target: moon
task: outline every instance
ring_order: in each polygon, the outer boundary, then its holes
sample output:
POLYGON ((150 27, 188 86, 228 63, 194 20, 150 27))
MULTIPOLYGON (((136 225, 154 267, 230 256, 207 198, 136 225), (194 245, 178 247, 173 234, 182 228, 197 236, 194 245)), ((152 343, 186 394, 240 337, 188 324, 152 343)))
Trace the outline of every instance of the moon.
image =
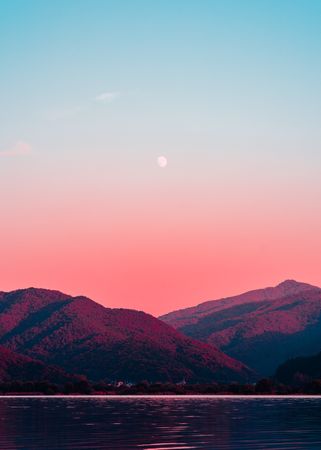
POLYGON ((165 168, 167 166, 168 162, 166 157, 164 156, 158 156, 157 161, 158 166, 161 168, 165 168))

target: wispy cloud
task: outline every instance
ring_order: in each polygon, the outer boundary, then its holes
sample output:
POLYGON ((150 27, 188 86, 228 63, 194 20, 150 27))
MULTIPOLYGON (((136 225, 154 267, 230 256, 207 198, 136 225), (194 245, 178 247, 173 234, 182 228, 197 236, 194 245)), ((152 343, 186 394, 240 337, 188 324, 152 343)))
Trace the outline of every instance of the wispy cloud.
POLYGON ((104 92, 96 96, 95 99, 97 102, 104 103, 109 103, 111 102, 120 96, 120 92, 118 91, 111 91, 109 92, 104 92))
POLYGON ((52 121, 56 121, 68 119, 71 119, 86 111, 89 112, 92 108, 92 101, 103 104, 111 103, 116 99, 124 94, 119 91, 106 91, 97 95, 89 101, 84 101, 82 105, 66 107, 67 108, 55 108, 49 109, 43 113, 46 120, 52 121))
POLYGON ((24 141, 20 140, 19 140, 10 148, 3 150, 0 151, 0 156, 24 156, 28 155, 32 153, 32 149, 31 145, 24 141))

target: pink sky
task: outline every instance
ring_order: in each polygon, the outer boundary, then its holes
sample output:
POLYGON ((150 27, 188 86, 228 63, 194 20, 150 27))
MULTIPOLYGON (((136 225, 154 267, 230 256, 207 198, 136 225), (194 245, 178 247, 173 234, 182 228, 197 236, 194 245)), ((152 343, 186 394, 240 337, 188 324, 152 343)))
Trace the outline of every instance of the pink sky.
POLYGON ((173 159, 165 169, 158 168, 155 160, 140 161, 129 170, 120 163, 115 174, 112 169, 95 168, 96 178, 85 177, 86 170, 83 165, 74 166, 69 161, 59 175, 54 164, 52 172, 41 173, 44 163, 38 155, 27 159, 17 159, 6 164, 14 164, 17 178, 5 181, 8 191, 2 191, 1 259, 0 266, 2 291, 32 286, 56 289, 75 295, 83 294, 107 306, 141 309, 156 315, 211 299, 238 293, 246 290, 273 285, 287 278, 292 278, 321 285, 319 269, 321 261, 320 212, 316 205, 317 195, 313 177, 304 184, 294 183, 293 173, 273 173, 276 185, 270 185, 271 175, 239 174, 227 182, 223 163, 219 173, 212 167, 204 166, 202 171, 196 161, 173 159), (120 183, 126 177, 127 184, 120 183))

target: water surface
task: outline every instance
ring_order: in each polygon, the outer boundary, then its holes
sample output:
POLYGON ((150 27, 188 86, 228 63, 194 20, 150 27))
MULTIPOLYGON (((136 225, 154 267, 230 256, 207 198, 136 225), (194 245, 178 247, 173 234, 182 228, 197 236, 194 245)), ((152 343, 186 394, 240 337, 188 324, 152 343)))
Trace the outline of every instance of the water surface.
POLYGON ((293 449, 321 449, 321 398, 252 398, 192 397, 106 398, 7 398, 0 398, 0 449, 49 450, 90 449, 125 450, 134 449, 144 450, 215 449, 249 450, 254 449, 274 450, 293 449))

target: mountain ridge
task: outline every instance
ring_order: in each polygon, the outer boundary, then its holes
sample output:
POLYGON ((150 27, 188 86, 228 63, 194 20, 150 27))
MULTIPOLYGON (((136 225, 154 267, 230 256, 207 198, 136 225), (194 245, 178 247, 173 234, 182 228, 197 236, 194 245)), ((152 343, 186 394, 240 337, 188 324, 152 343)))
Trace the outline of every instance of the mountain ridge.
POLYGON ((188 315, 193 312, 198 313, 199 316, 206 315, 213 310, 217 310, 218 305, 223 305, 227 307, 233 304, 237 304, 247 301, 258 301, 258 296, 261 296, 262 301, 275 298, 276 299, 299 290, 321 289, 316 286, 306 283, 298 282, 292 279, 287 279, 274 286, 250 290, 240 294, 224 297, 217 299, 204 301, 194 306, 179 309, 159 316, 160 319, 170 324, 176 328, 178 325, 187 324, 183 322, 186 314, 188 315), (275 293, 277 289, 279 293, 275 293))
POLYGON ((278 366, 287 359, 298 356, 304 356, 321 350, 321 291, 319 287, 291 280, 287 280, 275 287, 252 291, 229 298, 213 301, 204 307, 185 310, 162 316, 161 319, 170 324, 189 336, 217 346, 232 357, 236 357, 263 376, 272 375, 278 366))

